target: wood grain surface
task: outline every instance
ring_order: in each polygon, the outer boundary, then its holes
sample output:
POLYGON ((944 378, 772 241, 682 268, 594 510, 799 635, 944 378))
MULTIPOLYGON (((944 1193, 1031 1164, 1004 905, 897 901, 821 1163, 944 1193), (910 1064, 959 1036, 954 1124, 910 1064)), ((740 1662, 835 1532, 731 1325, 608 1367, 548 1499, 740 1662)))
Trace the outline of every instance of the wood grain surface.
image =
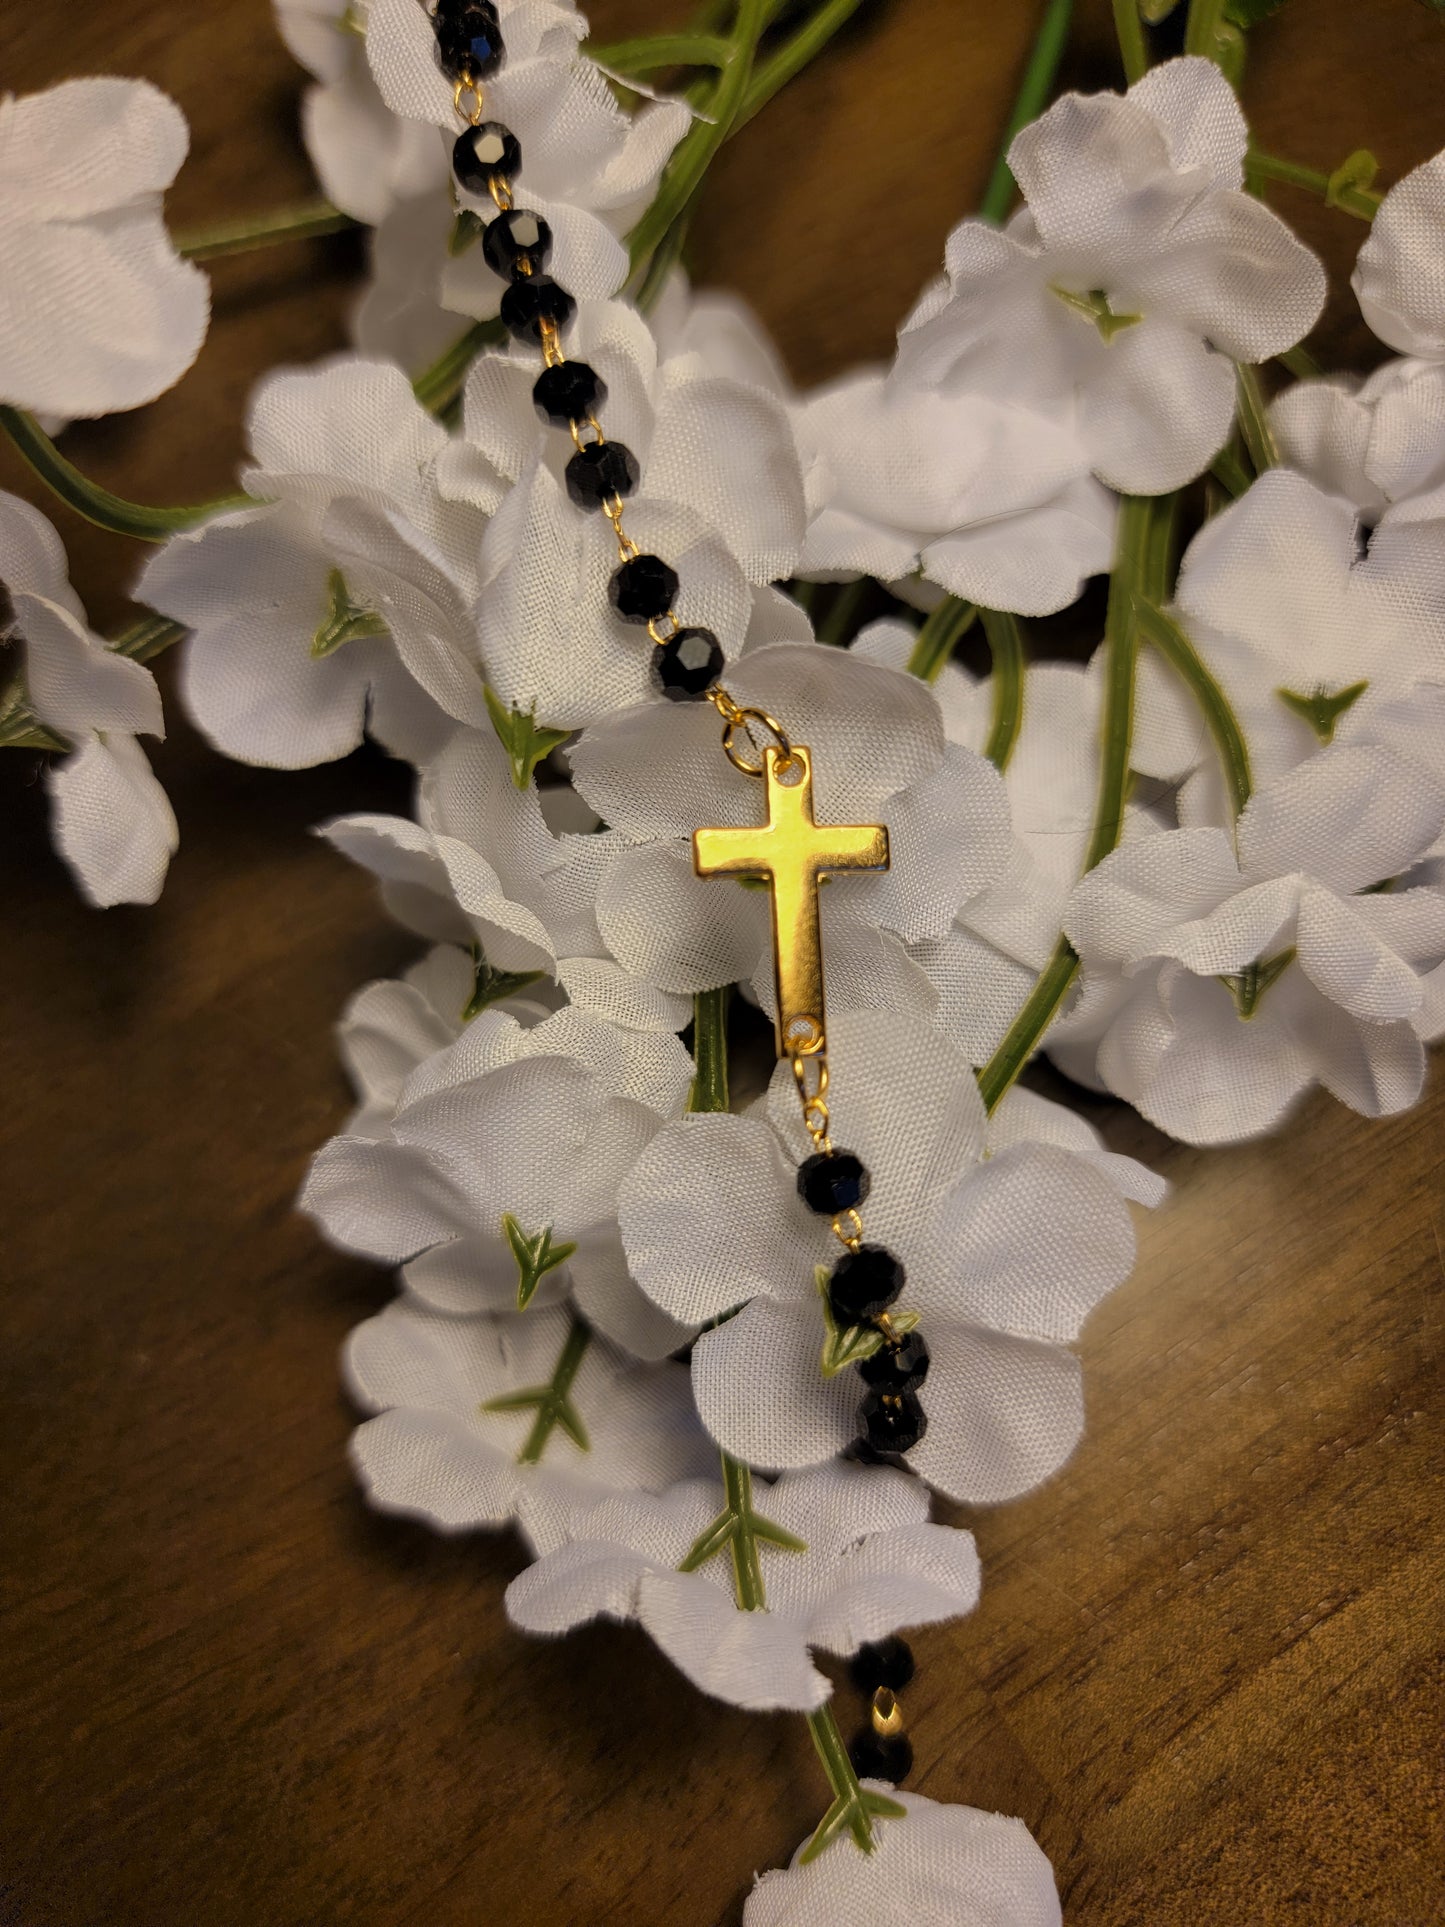
MULTIPOLYGON (((3 1604, 0 1919, 9 1927, 572 1927, 578 1923, 736 1923, 753 1870, 784 1861, 820 1814, 824 1790, 800 1719, 747 1717, 701 1699, 634 1633, 598 1628, 558 1645, 526 1644, 504 1624, 500 1594, 520 1559, 507 1537, 446 1542, 364 1510, 343 1458, 350 1423, 334 1364, 344 1331, 391 1295, 386 1276, 328 1252, 290 1207, 307 1158, 347 1108, 328 1028, 350 990, 408 956, 360 878, 306 834, 337 809, 404 806, 405 774, 372 753, 296 777, 236 768, 205 752, 169 701, 172 737, 155 755, 184 837, 160 906, 98 914, 81 907, 49 848, 37 759, 8 752, 1 775, 4 960, 3 1604)), ((1091 1427, 1072 1463, 1030 1499, 976 1517, 986 1591, 973 1619, 918 1637, 919 1678, 906 1697, 921 1792, 1022 1815, 1055 1861, 1071 1927, 1433 1927, 1445 1917, 1439 1741, 1441 1526, 1440 1084, 1413 1115, 1371 1126, 1321 1098, 1267 1146, 1201 1154, 1170 1145, 1117 1106, 1088 1105, 1114 1144, 1155 1162, 1176 1191, 1141 1233, 1136 1277, 1092 1318, 1083 1344, 1091 1427)), ((990 0, 880 0, 717 164, 697 227, 696 271, 752 298, 803 380, 877 354, 984 181, 1037 8, 990 0)), ((23 91, 87 70, 148 74, 182 102, 194 147, 170 203, 182 223, 304 198, 310 177, 294 131, 301 81, 272 32, 266 1, 2 1, 7 86, 23 91)), ((215 326, 200 366, 156 408, 74 433, 72 457, 139 499, 190 500, 228 485, 248 387, 263 369, 339 347, 362 252, 346 238, 217 265, 215 326)), ((1246 91, 1264 143, 1324 167, 1368 143, 1390 180, 1444 142, 1445 23, 1417 0, 1296 0, 1256 38, 1246 91)), ((78 585, 102 627, 120 621, 136 551, 59 513, 78 585)), ((1337 283, 1331 353, 1370 354, 1345 286, 1359 224, 1280 192, 1337 283)), ((1071 77, 1114 84, 1107 9, 1086 6, 1071 77)), ((596 6, 597 27, 612 33, 675 19, 665 0, 596 6)), ((7 457, 0 485, 36 493, 7 457)))

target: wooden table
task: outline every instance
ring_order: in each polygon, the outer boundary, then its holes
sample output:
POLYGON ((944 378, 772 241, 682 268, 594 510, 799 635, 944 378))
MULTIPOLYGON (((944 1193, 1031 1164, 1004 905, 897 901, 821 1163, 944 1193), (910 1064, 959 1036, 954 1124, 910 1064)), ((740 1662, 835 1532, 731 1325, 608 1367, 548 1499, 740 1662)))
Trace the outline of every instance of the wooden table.
MULTIPOLYGON (((391 1294, 386 1276, 327 1252, 290 1207, 306 1161, 347 1107, 327 1028, 350 989, 409 954, 361 879, 305 833, 339 808, 403 806, 404 773, 372 754, 294 777, 229 766, 204 751, 169 701, 172 737, 156 756, 185 839, 160 906, 98 915, 80 906, 49 848, 34 758, 7 755, 1 861, 7 920, 4 1361, 4 1783, 0 1793, 0 1920, 12 1927, 468 1927, 737 1921, 752 1870, 785 1860, 819 1815, 823 1791, 801 1720, 735 1714, 695 1695, 635 1633, 598 1628, 558 1645, 527 1645, 504 1625, 500 1593, 520 1561, 509 1537, 447 1543, 365 1511, 348 1472, 335 1355, 344 1331, 391 1294)), ((1439 1764, 1440 1438, 1439 1084, 1415 1114, 1373 1126, 1320 1099, 1268 1146, 1202 1154, 1169 1145, 1118 1107, 1090 1106, 1115 1144, 1151 1158, 1177 1187, 1172 1204, 1142 1226, 1137 1276, 1092 1319, 1084 1342, 1091 1429, 1071 1464, 1032 1498, 975 1519, 987 1580, 976 1616, 916 1640, 921 1672, 907 1699, 922 1792, 1021 1814, 1054 1859, 1072 1927, 1429 1926, 1444 1919, 1439 1764)), ((698 229, 698 274, 749 294, 805 381, 877 354, 983 181, 1036 9, 964 0, 888 0, 765 114, 716 167, 698 229)), ((310 191, 294 130, 299 81, 257 0, 201 7, 3 0, 8 84, 23 90, 96 69, 149 74, 183 103, 195 150, 171 201, 179 222, 279 204, 310 191)), ((77 432, 74 458, 140 499, 193 500, 228 484, 247 390, 264 368, 337 348, 361 250, 344 238, 217 266, 215 328, 200 367, 155 409, 77 432)), ((1390 179, 1441 144, 1445 26, 1416 0, 1298 0, 1257 36, 1247 90, 1266 144, 1325 167, 1368 142, 1390 179)), ((135 553, 59 514, 79 585, 101 626, 117 623, 135 553)), ((1360 226, 1294 196, 1287 205, 1343 286, 1360 226)), ((1114 84, 1106 10, 1087 9, 1072 72, 1083 85, 1114 84)), ((596 8, 607 32, 664 22, 661 0, 596 8)), ((1333 348, 1369 352, 1346 292, 1333 348)), ((0 481, 32 492, 8 457, 0 481)))

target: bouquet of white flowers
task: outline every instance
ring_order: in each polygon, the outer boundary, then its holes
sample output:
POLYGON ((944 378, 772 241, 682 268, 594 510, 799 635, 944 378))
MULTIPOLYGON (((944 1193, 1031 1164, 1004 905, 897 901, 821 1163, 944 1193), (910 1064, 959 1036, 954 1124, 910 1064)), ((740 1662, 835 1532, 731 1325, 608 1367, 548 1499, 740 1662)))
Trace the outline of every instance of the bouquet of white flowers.
POLYGON ((1190 1145, 1230 1144, 1280 1128, 1312 1085, 1371 1118, 1415 1104, 1445 998, 1445 155, 1380 192, 1364 152, 1325 176, 1252 146, 1239 94, 1247 38, 1271 0, 1114 1, 1126 89, 1050 98, 1071 10, 1051 0, 987 204, 942 237, 942 270, 901 318, 894 358, 803 392, 741 302, 691 286, 681 261, 708 162, 852 14, 857 0, 708 7, 699 27, 602 47, 567 0, 275 0, 280 32, 311 75, 302 124, 326 203, 174 245, 160 203, 188 145, 181 112, 148 82, 84 78, 0 106, 0 421, 42 482, 104 527, 151 544, 135 593, 153 614, 111 641, 91 631, 54 530, 30 502, 0 495, 0 565, 13 673, 0 701, 0 745, 45 756, 56 846, 91 904, 155 902, 179 829, 137 739, 164 731, 151 659, 175 646, 184 709, 223 756, 283 770, 339 759, 369 738, 416 772, 410 813, 348 813, 318 827, 422 948, 406 973, 359 988, 338 1025, 358 1108, 314 1158, 299 1204, 336 1246, 398 1270, 399 1296, 349 1337, 344 1380, 363 1413, 351 1455, 371 1504, 453 1533, 514 1526, 529 1562, 505 1591, 513 1626, 554 1636, 600 1616, 641 1626, 694 1688, 740 1708, 804 1716, 829 1789, 815 1833, 747 1899, 746 1926, 1042 1927, 1061 1918, 1049 1864, 1020 1822, 906 1793, 904 1630, 967 1616, 981 1589, 972 1535, 930 1518, 931 1497, 996 1505, 1056 1474, 1083 1433, 1080 1329, 1134 1263, 1133 1207, 1159 1207, 1164 1183, 1019 1076, 1039 1057, 1190 1145), (139 407, 179 380, 207 333, 206 255, 353 224, 375 230, 351 351, 258 383, 236 495, 197 507, 145 508, 96 487, 54 445, 61 421, 139 407), (756 824, 763 723, 779 782, 804 744, 820 822, 883 829, 892 866, 822 891, 830 1075, 810 1085, 779 986, 776 892, 704 873, 693 832, 756 824), (1328 297, 1324 268, 1265 198, 1276 181, 1314 190, 1364 235, 1351 287, 1389 358, 1364 380, 1323 370, 1305 345, 1328 297), (1049 660, 1029 630, 1108 578, 1089 660, 1049 660), (849 1748, 816 1654, 850 1661, 872 1712, 849 1748), (782 1061, 731 1100, 763 1025, 777 1020, 782 1061), (859 1167, 823 1209, 807 1186, 820 1157, 859 1167))

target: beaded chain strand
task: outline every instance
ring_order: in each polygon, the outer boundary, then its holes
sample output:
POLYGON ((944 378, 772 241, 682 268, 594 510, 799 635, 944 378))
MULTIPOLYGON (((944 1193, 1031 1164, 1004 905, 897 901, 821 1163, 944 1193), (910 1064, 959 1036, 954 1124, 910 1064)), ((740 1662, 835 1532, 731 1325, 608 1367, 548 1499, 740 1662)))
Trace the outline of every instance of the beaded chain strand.
MULTIPOLYGON (((812 777, 806 749, 794 748, 782 724, 762 710, 738 704, 718 680, 726 656, 711 630, 682 624, 675 610, 680 576, 662 557, 642 552, 624 528, 625 499, 637 488, 641 470, 633 451, 606 436, 598 416, 608 392, 597 370, 564 354, 560 336, 576 313, 576 299, 546 271, 553 239, 543 218, 514 204, 513 183, 522 165, 521 145, 508 127, 485 118, 484 83, 505 61, 504 41, 493 0, 436 0, 432 18, 440 67, 454 85, 454 106, 465 124, 452 147, 452 170, 459 188, 495 209, 480 239, 485 261, 507 285, 500 301, 500 318, 512 337, 540 347, 543 364, 532 393, 539 416, 570 434, 575 450, 564 469, 568 495, 579 508, 608 518, 620 558, 609 584, 609 602, 622 621, 645 628, 654 646, 652 680, 670 701, 711 701, 724 721, 723 749, 738 770, 787 786, 812 777), (755 728, 772 737, 772 746, 759 753, 755 728)), ((857 1155, 832 1143, 827 1095, 829 1081, 819 979, 819 1014, 780 1023, 779 1051, 791 1061, 812 1150, 797 1170, 797 1191, 810 1210, 826 1218, 845 1249, 823 1286, 832 1324, 844 1337, 867 1389, 858 1408, 863 1434, 849 1450, 854 1457, 895 1462, 923 1438, 928 1423, 918 1393, 930 1363, 923 1335, 889 1316, 905 1285, 905 1267, 886 1247, 864 1243, 860 1208, 869 1194, 871 1176, 857 1155)), ((904 1641, 894 1638, 861 1647, 851 1666, 856 1685, 872 1695, 869 1722, 849 1748, 858 1772, 897 1782, 913 1761, 896 1695, 913 1675, 913 1656, 904 1641)))

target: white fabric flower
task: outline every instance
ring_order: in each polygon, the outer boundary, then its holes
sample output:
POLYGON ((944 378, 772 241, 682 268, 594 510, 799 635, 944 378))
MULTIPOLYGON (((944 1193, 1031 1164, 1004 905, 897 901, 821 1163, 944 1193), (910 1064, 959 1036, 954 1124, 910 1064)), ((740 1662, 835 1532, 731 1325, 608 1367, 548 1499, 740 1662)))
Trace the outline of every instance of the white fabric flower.
MULTIPOLYGON (((508 55, 500 70, 486 80, 487 116, 505 124, 519 140, 523 160, 514 185, 517 201, 545 218, 554 233, 552 266, 559 281, 580 299, 605 298, 621 287, 629 266, 622 238, 651 199, 667 159, 690 123, 690 110, 678 101, 645 102, 631 118, 619 108, 601 71, 577 51, 587 24, 574 8, 554 0, 504 0, 498 12, 508 55)), ((438 64, 432 20, 413 0, 369 0, 365 51, 383 101, 392 113, 455 137, 458 130, 452 84, 438 64)), ((477 245, 452 260, 442 253, 436 263, 442 306, 481 319, 496 313, 504 285, 487 267, 477 245)), ((462 196, 463 203, 486 221, 495 213, 491 203, 462 196)))
POLYGON ((194 629, 182 673, 182 697, 201 731, 226 755, 274 767, 296 768, 347 754, 368 730, 390 751, 419 761, 436 752, 457 721, 488 724, 470 603, 482 514, 438 496, 433 472, 449 436, 416 401, 406 379, 395 366, 344 355, 306 371, 282 370, 265 377, 253 394, 247 430, 256 465, 242 472, 242 484, 263 506, 219 518, 173 539, 143 571, 137 594, 194 629))
MULTIPOLYGON (((908 1271, 900 1309, 916 1311, 933 1360, 920 1394, 930 1425, 908 1462, 927 1482, 951 1497, 989 1503, 1015 1496, 1058 1469, 1083 1428, 1079 1365, 1067 1348, 1092 1307, 1127 1276, 1133 1257, 1133 1228, 1114 1173, 1058 1144, 1011 1140, 989 1156, 988 1124, 972 1069, 962 1055, 925 1026, 890 1014, 840 1012, 830 1019, 830 1101, 835 1142, 856 1152, 872 1174, 865 1235, 896 1253, 908 1271)), ((648 1146, 622 1186, 619 1218, 628 1261, 639 1284, 670 1315, 692 1325, 743 1308, 697 1340, 692 1359, 694 1394, 704 1423, 727 1453, 758 1466, 796 1468, 830 1459, 856 1439, 860 1384, 850 1371, 824 1378, 819 1364, 825 1329, 814 1273, 839 1255, 827 1223, 808 1210, 797 1194, 796 1166, 807 1150, 790 1066, 781 1064, 770 1088, 766 1116, 687 1116, 665 1127, 648 1146)))
MULTIPOLYGON (((1006 798, 996 771, 970 751, 946 744, 937 703, 925 683, 849 652, 814 644, 783 643, 745 653, 728 675, 737 701, 764 709, 813 752, 815 809, 819 823, 887 823, 893 835, 893 866, 887 874, 846 876, 825 886, 821 900, 831 1005, 932 1010, 933 992, 904 945, 944 934, 960 904, 986 887, 1003 869, 1010 847, 1006 798)), ((700 704, 670 716, 660 734, 655 707, 646 706, 602 719, 585 732, 570 754, 579 793, 630 843, 612 858, 597 892, 597 917, 603 939, 622 965, 666 990, 687 993, 744 979, 771 1013, 774 997, 767 893, 724 878, 695 877, 689 837, 696 826, 745 825, 763 820, 762 785, 734 769, 719 750, 717 718, 700 704)))
POLYGON ((1089 458, 1076 436, 1048 416, 1001 396, 944 392, 866 369, 816 392, 799 413, 798 435, 808 460, 809 527, 799 563, 804 572, 870 574, 890 583, 919 570, 928 581, 983 606, 1039 615, 1059 610, 1079 596, 1085 577, 1109 569, 1113 540, 1114 498, 1089 475, 1089 458))
POLYGON ((69 582, 61 539, 45 518, 20 498, 0 493, 0 578, 10 606, 0 636, 23 647, 25 696, 37 720, 72 746, 69 753, 47 770, 55 842, 87 902, 97 907, 157 901, 179 838, 175 815, 135 738, 139 734, 165 736, 160 694, 150 670, 110 650, 87 626, 84 611, 69 582))
POLYGON ((394 115, 383 100, 370 71, 365 52, 366 0, 274 0, 278 27, 293 56, 311 72, 317 84, 307 89, 302 101, 302 128, 306 147, 328 200, 357 220, 376 226, 397 202, 430 192, 444 208, 448 168, 444 144, 436 130, 394 115))
POLYGON ((689 1021, 690 1004, 627 971, 611 957, 597 927, 597 891, 616 851, 631 847, 619 833, 598 831, 596 818, 568 791, 517 790, 507 754, 492 731, 460 731, 425 775, 419 797, 419 821, 375 814, 333 819, 319 833, 380 878, 384 903, 399 922, 429 938, 478 946, 486 962, 499 972, 546 973, 580 1007, 630 1029, 678 1032, 689 1021), (577 827, 554 831, 547 820, 542 796, 562 798, 580 819, 577 827))
POLYGON ((199 354, 209 320, 209 283, 202 272, 176 255, 162 222, 161 199, 186 155, 189 130, 178 106, 149 82, 108 77, 69 80, 39 95, 0 98, 0 256, 6 267, 0 298, 0 400, 64 417, 102 415, 143 405, 174 385, 199 354))
POLYGON ((1407 873, 1429 850, 1445 825, 1445 785, 1378 745, 1354 745, 1325 750, 1256 792, 1238 820, 1235 843, 1219 828, 1184 829, 1147 838, 1113 853, 1074 892, 1066 928, 1085 965, 1084 997, 1074 1043, 1053 1048, 1067 1070, 1095 1033, 1097 1075, 1159 1127, 1194 1143, 1231 1142, 1267 1131, 1303 1091, 1317 1081, 1362 1114, 1377 1116, 1406 1108, 1418 1098, 1425 1064, 1418 1026, 1428 1000, 1424 975, 1445 960, 1445 897, 1431 887, 1380 888, 1407 873))
POLYGON ((1014 139, 1008 161, 1029 203, 1002 232, 979 220, 964 221, 948 239, 945 283, 926 293, 900 336, 899 371, 912 385, 950 395, 985 394, 1030 406, 1071 426, 1095 473, 1112 487, 1151 494, 1179 487, 1203 470, 1228 437, 1236 405, 1233 361, 1254 363, 1285 350, 1306 334, 1320 312, 1326 288, 1322 267, 1272 212, 1242 190, 1247 131, 1230 85, 1212 61, 1189 56, 1156 66, 1124 95, 1065 96, 1014 139))
POLYGON ((353 1434, 350 1456, 372 1504, 380 1510, 420 1518, 444 1532, 503 1526, 525 1507, 522 1534, 538 1553, 563 1542, 566 1517, 581 1502, 607 1493, 655 1490, 703 1472, 715 1456, 692 1411, 684 1368, 670 1363, 640 1365, 576 1325, 563 1306, 498 1317, 446 1317, 405 1296, 351 1332, 342 1357, 349 1393, 374 1416, 353 1434), (523 1402, 521 1394, 553 1394, 523 1402))
POLYGON ((744 1909, 744 1927, 843 1927, 866 1922, 868 1927, 1061 1927, 1062 1917, 1050 1864, 1021 1821, 967 1807, 943 1804, 891 1787, 888 1794, 906 1808, 906 1818, 875 1820, 875 1852, 862 1854, 846 1839, 834 1843, 818 1859, 762 1874, 744 1909))
POLYGON ((1445 367, 1417 361, 1392 360, 1364 380, 1344 375, 1298 382, 1283 391, 1271 406, 1270 419, 1285 462, 1327 491, 1346 497, 1366 524, 1445 520, 1445 367))
POLYGON ((1374 218, 1368 238, 1360 250, 1352 283, 1363 314, 1374 334, 1401 353, 1433 360, 1445 360, 1445 154, 1440 154, 1408 173, 1387 192, 1374 218))
POLYGON ((555 1302, 569 1292, 589 1322, 637 1356, 663 1357, 687 1340, 688 1332, 644 1299, 627 1272, 616 1224, 618 1187, 665 1117, 678 1115, 687 1100, 693 1065, 675 1035, 623 1030, 567 1008, 528 1028, 498 1007, 474 1017, 451 1045, 428 1058, 405 1080, 384 1137, 334 1137, 314 1159, 299 1202, 335 1244, 386 1263, 403 1263, 405 1283, 426 1303, 443 1311, 462 1312, 555 1302))
MULTIPOLYGON (((775 395, 713 368, 696 349, 664 357, 643 317, 619 303, 583 303, 567 335, 568 355, 593 365, 606 383, 605 432, 631 450, 642 468, 639 490, 627 503, 626 524, 633 541, 668 560, 681 576, 679 620, 713 630, 729 658, 739 652, 758 605, 769 618, 783 598, 750 593, 792 572, 805 528, 801 470, 787 411, 775 395)), ((532 401, 536 356, 518 351, 479 358, 467 382, 463 436, 440 465, 441 488, 494 514, 482 543, 477 620, 490 682, 505 702, 556 728, 580 727, 601 713, 657 695, 649 676, 653 646, 644 627, 624 623, 608 604, 607 583, 618 566, 617 544, 604 517, 581 512, 568 496, 561 475, 573 451, 569 438, 539 422, 532 401)))
POLYGON ((962 1617, 977 1603, 980 1567, 971 1534, 928 1522, 928 1492, 904 1472, 831 1464, 753 1485, 754 1512, 804 1545, 804 1549, 756 1540, 767 1610, 738 1610, 732 1564, 726 1545, 692 1572, 678 1569, 726 1504, 718 1481, 682 1483, 655 1497, 630 1494, 576 1505, 565 1518, 566 1541, 512 1581, 506 1593, 507 1616, 524 1631, 556 1636, 599 1616, 638 1623, 695 1686, 718 1699, 755 1711, 817 1709, 831 1694, 832 1684, 810 1661, 810 1648, 848 1657, 862 1645, 906 1628, 962 1617))
MULTIPOLYGON (((1269 783, 1329 743, 1386 742, 1445 776, 1445 606, 1420 526, 1386 513, 1363 553, 1356 514, 1346 500, 1287 470, 1272 470, 1200 531, 1184 557, 1176 590, 1177 616, 1230 700, 1246 736, 1256 786, 1269 783)), ((1136 768, 1167 779, 1195 771, 1180 796, 1180 821, 1187 826, 1228 822, 1218 759, 1200 718, 1179 681, 1155 670, 1140 706, 1132 755, 1136 768)))

